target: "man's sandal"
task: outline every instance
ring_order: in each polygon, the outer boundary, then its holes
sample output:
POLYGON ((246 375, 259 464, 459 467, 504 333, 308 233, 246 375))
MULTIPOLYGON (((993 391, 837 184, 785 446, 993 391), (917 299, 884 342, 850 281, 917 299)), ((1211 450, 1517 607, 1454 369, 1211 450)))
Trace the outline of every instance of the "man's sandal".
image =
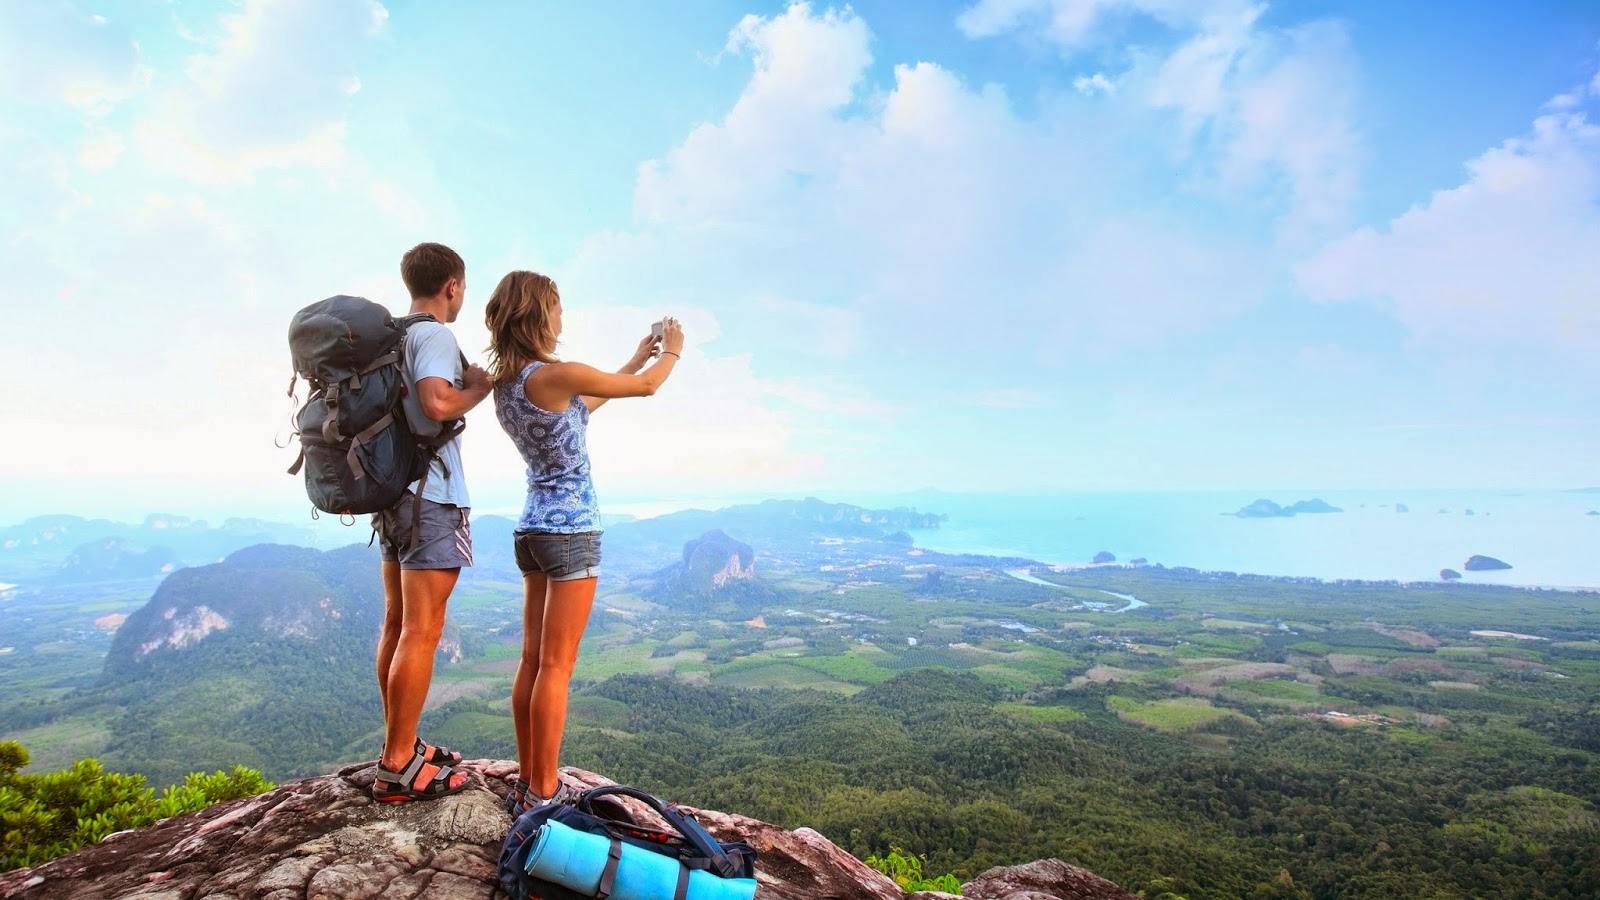
POLYGON ((422 753, 414 753, 403 771, 397 772, 385 768, 380 761, 371 790, 373 799, 380 802, 395 802, 435 799, 460 792, 468 786, 468 777, 462 773, 456 773, 448 766, 436 765, 427 761, 422 753))
POLYGON ((435 765, 454 766, 459 765, 462 760, 461 754, 441 745, 437 746, 428 745, 418 737, 414 749, 416 753, 424 755, 427 762, 435 765))

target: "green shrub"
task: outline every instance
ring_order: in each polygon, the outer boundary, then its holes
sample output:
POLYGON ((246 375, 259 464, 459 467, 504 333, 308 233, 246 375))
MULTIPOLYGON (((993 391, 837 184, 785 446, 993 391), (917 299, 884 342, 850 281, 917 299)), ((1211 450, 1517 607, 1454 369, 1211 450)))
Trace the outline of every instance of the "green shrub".
POLYGON ((36 775, 19 773, 31 760, 27 750, 15 741, 0 742, 0 871, 32 866, 101 840, 115 832, 137 828, 176 815, 197 810, 219 802, 252 796, 275 787, 255 771, 238 765, 231 772, 191 773, 181 785, 168 787, 158 800, 142 776, 105 772, 96 759, 83 759, 63 771, 36 775))
POLYGON ((908 893, 925 890, 934 890, 959 895, 961 891, 960 883, 952 873, 930 879, 923 876, 923 865, 926 860, 925 856, 912 854, 897 846, 892 846, 888 856, 870 855, 864 860, 865 864, 888 876, 908 893))

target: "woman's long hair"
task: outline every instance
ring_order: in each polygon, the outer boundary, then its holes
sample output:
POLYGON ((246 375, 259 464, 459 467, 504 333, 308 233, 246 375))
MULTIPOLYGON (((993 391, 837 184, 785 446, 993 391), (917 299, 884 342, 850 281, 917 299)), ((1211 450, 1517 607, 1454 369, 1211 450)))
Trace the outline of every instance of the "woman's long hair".
POLYGON ((556 362, 554 351, 558 338, 552 326, 552 313, 560 301, 556 283, 546 276, 528 271, 512 271, 503 277, 492 293, 485 310, 485 320, 492 339, 487 349, 490 377, 497 383, 517 378, 523 366, 530 362, 556 362))

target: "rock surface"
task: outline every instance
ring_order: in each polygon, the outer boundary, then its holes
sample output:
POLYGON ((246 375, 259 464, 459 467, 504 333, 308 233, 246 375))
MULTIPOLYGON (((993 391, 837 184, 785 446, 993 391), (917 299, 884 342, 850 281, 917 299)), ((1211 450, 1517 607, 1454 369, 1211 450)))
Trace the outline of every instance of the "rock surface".
MULTIPOLYGON (((378 898, 385 900, 491 900, 500 896, 495 871, 500 847, 511 821, 500 800, 517 768, 514 762, 475 760, 461 766, 470 778, 468 790, 434 802, 376 804, 368 794, 374 772, 373 763, 354 764, 332 775, 303 780, 254 797, 175 817, 140 830, 116 834, 97 844, 34 867, 0 874, 0 896, 20 900, 97 900, 128 897, 143 900, 378 898)), ((757 900, 899 900, 906 896, 889 878, 869 868, 810 828, 789 831, 748 817, 686 807, 719 839, 747 841, 759 851, 757 900)), ((1132 896, 1109 881, 1055 859, 991 870, 963 887, 964 897, 987 900, 1132 900, 1132 896)), ((611 783, 598 775, 575 769, 563 769, 564 780, 585 787, 611 783)), ((649 824, 651 814, 631 800, 622 802, 641 823, 649 824)), ((912 896, 926 900, 951 896, 924 891, 912 896)))

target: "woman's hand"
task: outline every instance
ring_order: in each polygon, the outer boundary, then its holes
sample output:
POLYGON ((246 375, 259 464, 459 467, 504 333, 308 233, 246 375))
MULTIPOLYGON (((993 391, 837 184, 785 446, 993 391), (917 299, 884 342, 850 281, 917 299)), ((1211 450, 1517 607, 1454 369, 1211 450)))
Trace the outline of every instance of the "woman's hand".
POLYGON ((680 354, 684 343, 684 335, 682 327, 677 319, 669 317, 664 320, 664 325, 662 339, 661 352, 669 352, 675 354, 680 354))
POLYGON ((660 343, 661 339, 653 334, 647 334, 639 343, 635 353, 624 367, 623 371, 631 374, 637 372, 660 353, 660 343))

